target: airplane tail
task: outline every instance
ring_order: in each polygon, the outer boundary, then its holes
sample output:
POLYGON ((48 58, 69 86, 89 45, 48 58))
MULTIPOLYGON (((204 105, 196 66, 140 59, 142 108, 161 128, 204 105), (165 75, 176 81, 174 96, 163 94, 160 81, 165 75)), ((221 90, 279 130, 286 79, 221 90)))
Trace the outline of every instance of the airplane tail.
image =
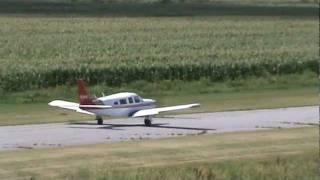
POLYGON ((95 105, 94 100, 93 102, 94 98, 91 98, 88 94, 86 90, 85 84, 83 80, 82 79, 78 79, 80 80, 77 80, 78 90, 79 99, 80 105, 95 105))

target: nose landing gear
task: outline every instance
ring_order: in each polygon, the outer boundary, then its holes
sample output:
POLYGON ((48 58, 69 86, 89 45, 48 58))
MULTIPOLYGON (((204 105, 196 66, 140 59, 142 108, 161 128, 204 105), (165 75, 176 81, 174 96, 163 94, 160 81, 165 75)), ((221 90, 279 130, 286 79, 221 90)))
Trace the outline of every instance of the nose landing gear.
POLYGON ((152 125, 152 117, 150 116, 146 116, 144 120, 145 126, 149 126, 148 127, 152 125))
POLYGON ((99 125, 103 125, 103 118, 100 116, 96 116, 97 124, 99 125))

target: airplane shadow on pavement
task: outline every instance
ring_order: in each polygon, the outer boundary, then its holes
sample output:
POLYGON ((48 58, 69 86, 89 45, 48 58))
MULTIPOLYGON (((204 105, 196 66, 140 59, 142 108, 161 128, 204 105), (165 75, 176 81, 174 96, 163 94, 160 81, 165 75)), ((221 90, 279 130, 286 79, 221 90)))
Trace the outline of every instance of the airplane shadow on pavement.
POLYGON ((94 127, 82 126, 84 127, 79 126, 75 127, 71 127, 69 128, 73 128, 92 129, 102 129, 121 130, 125 130, 120 128, 131 127, 137 127, 154 128, 160 128, 173 129, 190 130, 209 131, 214 131, 217 129, 203 128, 184 127, 180 126, 170 126, 169 123, 155 123, 148 127, 147 127, 143 124, 123 124, 105 123, 102 125, 100 125, 100 126, 95 123, 85 122, 80 122, 76 123, 69 123, 72 125, 91 125, 94 127))

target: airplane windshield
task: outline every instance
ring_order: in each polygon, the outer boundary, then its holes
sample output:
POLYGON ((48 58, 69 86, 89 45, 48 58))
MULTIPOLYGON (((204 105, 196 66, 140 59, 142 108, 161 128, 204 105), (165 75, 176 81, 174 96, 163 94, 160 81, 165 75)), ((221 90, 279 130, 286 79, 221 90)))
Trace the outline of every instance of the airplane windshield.
POLYGON ((136 96, 134 96, 134 99, 135 103, 140 103, 141 99, 140 101, 140 97, 136 96))

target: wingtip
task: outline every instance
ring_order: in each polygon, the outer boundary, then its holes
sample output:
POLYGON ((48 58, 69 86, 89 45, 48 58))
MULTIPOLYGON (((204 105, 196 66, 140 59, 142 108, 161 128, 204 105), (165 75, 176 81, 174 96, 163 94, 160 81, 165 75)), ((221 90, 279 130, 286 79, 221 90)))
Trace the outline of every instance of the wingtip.
POLYGON ((50 106, 54 106, 54 101, 52 101, 47 104, 50 106))
POLYGON ((200 105, 200 103, 196 103, 191 106, 193 107, 199 107, 200 105))
POLYGON ((57 106, 57 102, 58 103, 61 101, 59 100, 54 100, 48 103, 49 106, 57 106))

